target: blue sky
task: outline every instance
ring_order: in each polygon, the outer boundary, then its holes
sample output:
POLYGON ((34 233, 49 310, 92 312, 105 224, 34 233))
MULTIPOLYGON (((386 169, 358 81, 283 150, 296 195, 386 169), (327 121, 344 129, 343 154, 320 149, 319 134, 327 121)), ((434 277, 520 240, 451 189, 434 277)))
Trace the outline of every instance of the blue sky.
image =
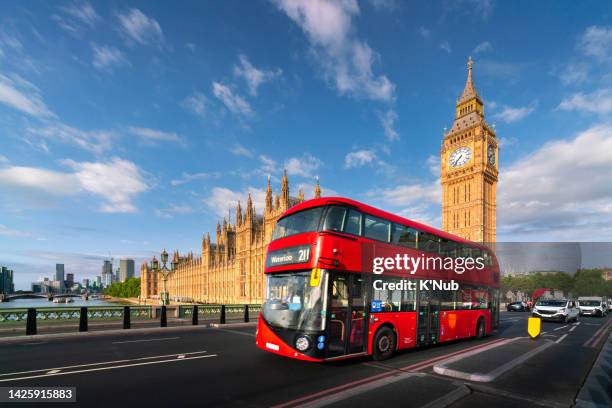
POLYGON ((18 287, 53 272, 55 262, 63 262, 79 279, 99 274, 104 257, 145 259, 162 248, 198 251, 202 234, 213 229, 230 204, 250 193, 261 204, 268 174, 276 191, 283 168, 288 170, 293 195, 300 186, 310 196, 316 175, 320 178, 324 193, 351 197, 436 226, 440 226, 439 151, 443 129, 452 123, 455 101, 465 84, 467 56, 474 57, 474 80, 490 123, 495 123, 501 143, 498 200, 498 240, 557 241, 596 241, 612 239, 612 123, 612 26, 607 2, 496 2, 480 0, 407 3, 392 1, 280 1, 172 2, 4 2, 0 21, 0 263, 15 268, 18 287))

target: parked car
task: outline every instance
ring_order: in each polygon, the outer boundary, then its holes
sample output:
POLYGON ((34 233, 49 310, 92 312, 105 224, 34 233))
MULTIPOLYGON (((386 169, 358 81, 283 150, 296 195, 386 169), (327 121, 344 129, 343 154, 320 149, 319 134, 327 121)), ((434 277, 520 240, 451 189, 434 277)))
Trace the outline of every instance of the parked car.
POLYGON ((507 311, 510 312, 525 312, 529 311, 529 307, 527 303, 520 301, 516 301, 518 302, 514 302, 508 303, 507 307, 507 311))
POLYGON ((575 301, 567 299, 544 299, 542 300, 538 300, 535 305, 532 312, 532 316, 541 318, 544 320, 552 320, 564 322, 577 321, 579 314, 579 309, 577 306, 575 301))
POLYGON ((578 299, 579 311, 581 316, 587 315, 592 316, 604 317, 608 311, 608 307, 605 301, 602 297, 579 297, 578 299))

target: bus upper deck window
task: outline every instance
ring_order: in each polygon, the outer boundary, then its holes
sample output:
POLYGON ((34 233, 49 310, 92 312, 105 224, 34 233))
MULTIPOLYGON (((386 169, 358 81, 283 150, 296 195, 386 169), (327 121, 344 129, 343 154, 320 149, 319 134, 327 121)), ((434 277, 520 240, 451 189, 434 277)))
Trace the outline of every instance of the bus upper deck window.
POLYGON ((334 231, 342 231, 344 225, 347 209, 342 207, 335 206, 329 208, 326 216, 324 225, 323 230, 334 231))
POLYGON ((355 235, 361 235, 361 221, 362 217, 360 212, 353 210, 349 210, 349 212, 346 223, 344 228, 344 232, 355 235))

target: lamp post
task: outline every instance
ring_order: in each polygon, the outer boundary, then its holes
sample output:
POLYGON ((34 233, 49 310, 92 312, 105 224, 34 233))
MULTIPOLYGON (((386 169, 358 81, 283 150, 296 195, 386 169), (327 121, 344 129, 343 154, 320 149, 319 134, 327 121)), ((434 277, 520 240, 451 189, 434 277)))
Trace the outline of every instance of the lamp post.
POLYGON ((169 305, 169 295, 167 289, 167 284, 168 276, 176 269, 178 262, 174 259, 172 260, 170 269, 168 269, 166 265, 168 260, 168 254, 164 248, 160 258, 162 263, 161 268, 158 260, 154 255, 150 266, 152 271, 161 274, 163 283, 163 291, 161 294, 162 305, 169 305))

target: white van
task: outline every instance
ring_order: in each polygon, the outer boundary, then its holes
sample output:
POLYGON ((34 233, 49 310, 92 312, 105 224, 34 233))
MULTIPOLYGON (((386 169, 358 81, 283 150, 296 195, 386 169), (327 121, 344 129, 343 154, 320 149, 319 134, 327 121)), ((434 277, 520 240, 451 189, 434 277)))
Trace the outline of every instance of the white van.
POLYGON ((544 320, 554 320, 563 322, 574 321, 578 321, 579 310, 576 304, 573 300, 561 299, 542 299, 537 301, 532 311, 532 317, 538 317, 544 320))
POLYGON ((607 313, 608 307, 605 301, 602 297, 578 297, 578 303, 581 317, 585 315, 591 316, 595 316, 604 317, 607 313))

